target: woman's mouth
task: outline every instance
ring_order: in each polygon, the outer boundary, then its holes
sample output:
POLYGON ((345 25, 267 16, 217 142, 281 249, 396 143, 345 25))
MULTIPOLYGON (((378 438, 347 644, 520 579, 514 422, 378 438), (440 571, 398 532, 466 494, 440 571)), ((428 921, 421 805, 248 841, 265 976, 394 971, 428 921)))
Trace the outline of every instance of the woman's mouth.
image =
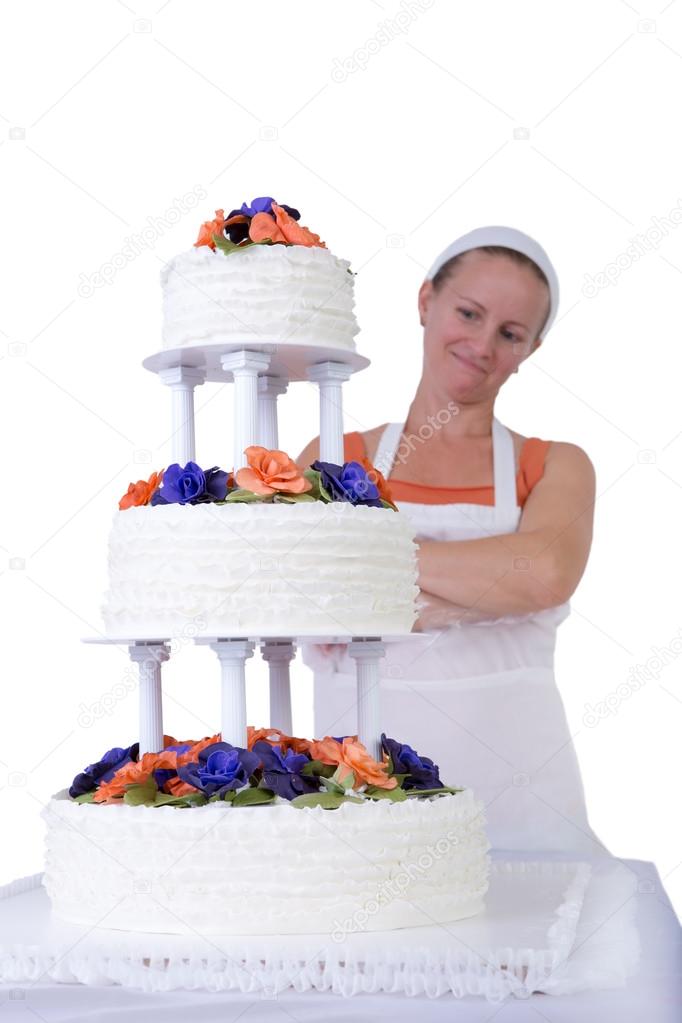
POLYGON ((461 355, 454 351, 452 353, 454 357, 460 361, 461 363, 474 372, 479 373, 484 373, 484 370, 461 355))

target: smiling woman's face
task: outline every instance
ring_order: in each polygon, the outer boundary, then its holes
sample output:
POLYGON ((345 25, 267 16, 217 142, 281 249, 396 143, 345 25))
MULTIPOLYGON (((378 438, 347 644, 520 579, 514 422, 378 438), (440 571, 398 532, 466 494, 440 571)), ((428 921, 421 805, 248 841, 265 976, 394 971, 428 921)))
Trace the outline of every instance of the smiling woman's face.
POLYGON ((424 373, 438 390, 444 389, 449 397, 462 400, 481 400, 494 396, 508 377, 539 344, 538 337, 549 311, 549 295, 547 287, 529 267, 520 265, 503 256, 472 251, 465 254, 436 292, 430 281, 424 282, 419 293, 419 310, 424 329, 424 373))

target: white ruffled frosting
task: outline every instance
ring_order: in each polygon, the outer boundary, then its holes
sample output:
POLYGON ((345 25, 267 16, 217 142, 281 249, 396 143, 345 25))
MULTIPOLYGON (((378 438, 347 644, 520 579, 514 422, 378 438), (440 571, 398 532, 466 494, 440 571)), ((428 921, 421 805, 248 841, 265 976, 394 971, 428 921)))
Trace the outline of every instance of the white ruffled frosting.
POLYGON ((102 610, 105 629, 109 636, 136 638, 178 638, 183 636, 384 635, 410 632, 416 616, 416 548, 409 518, 389 509, 353 505, 343 502, 294 504, 216 504, 142 506, 116 512, 109 540, 109 587, 102 610))
POLYGON ((354 284, 348 261, 336 257, 327 248, 277 245, 255 245, 245 251, 228 255, 207 246, 197 247, 172 259, 161 273, 163 296, 163 343, 166 348, 207 344, 243 342, 309 345, 355 350, 354 338, 359 329, 354 313, 354 284))
POLYGON ((443 923, 482 912, 489 879, 489 860, 483 807, 468 789, 454 795, 395 803, 387 800, 347 803, 332 811, 315 808, 296 809, 284 801, 275 805, 238 808, 219 802, 195 808, 78 804, 59 792, 42 812, 47 824, 47 848, 44 881, 56 915, 73 922, 136 931, 213 934, 327 934, 336 942, 353 933, 443 923))

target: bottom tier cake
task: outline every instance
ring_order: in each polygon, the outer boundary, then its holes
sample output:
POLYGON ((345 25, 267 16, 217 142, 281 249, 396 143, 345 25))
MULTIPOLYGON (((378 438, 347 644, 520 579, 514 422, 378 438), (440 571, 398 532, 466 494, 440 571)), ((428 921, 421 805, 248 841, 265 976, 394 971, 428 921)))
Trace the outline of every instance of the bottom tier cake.
POLYGON ((100 805, 76 802, 64 791, 51 798, 44 812, 48 831, 44 883, 57 916, 73 922, 132 931, 215 934, 327 934, 340 941, 350 933, 432 925, 471 916, 483 910, 490 866, 483 808, 468 788, 455 793, 396 802, 386 799, 346 802, 331 811, 318 806, 295 807, 285 801, 263 806, 236 807, 222 800, 188 808, 169 806, 100 805))

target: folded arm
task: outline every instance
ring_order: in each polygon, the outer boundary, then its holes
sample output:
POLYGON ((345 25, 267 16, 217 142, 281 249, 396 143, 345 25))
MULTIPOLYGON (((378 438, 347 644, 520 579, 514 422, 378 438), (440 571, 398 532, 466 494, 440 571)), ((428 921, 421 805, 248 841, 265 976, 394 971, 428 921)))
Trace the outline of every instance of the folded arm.
POLYGON ((438 542, 426 541, 419 544, 419 584, 428 602, 429 595, 437 599, 443 615, 442 600, 457 605, 454 610, 469 609, 479 617, 529 613, 555 606, 568 600, 575 590, 585 570, 592 539, 595 492, 595 473, 590 459, 582 449, 572 444, 557 442, 550 446, 543 475, 531 492, 525 504, 517 532, 471 540, 438 542))

